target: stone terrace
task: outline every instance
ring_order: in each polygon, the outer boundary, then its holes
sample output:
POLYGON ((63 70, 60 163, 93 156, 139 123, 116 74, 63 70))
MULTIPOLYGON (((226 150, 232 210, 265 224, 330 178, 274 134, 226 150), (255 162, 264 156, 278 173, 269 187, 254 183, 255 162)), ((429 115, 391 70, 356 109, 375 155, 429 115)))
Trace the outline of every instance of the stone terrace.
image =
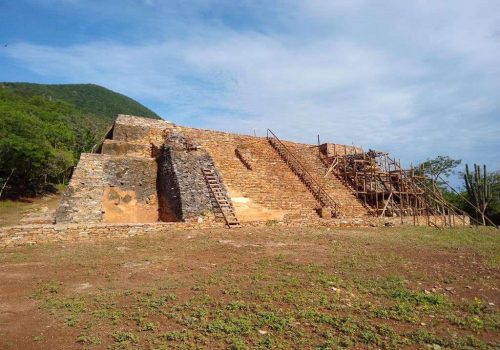
MULTIPOLYGON (((169 180, 168 187, 159 185, 164 180, 158 170, 159 150, 166 145, 166 138, 171 137, 191 140, 207 152, 213 161, 235 208, 236 215, 241 222, 291 221, 310 222, 319 220, 320 204, 302 182, 291 170, 265 138, 178 126, 169 122, 123 115, 119 115, 113 127, 110 139, 106 139, 101 148, 101 154, 83 154, 56 217, 59 223, 98 222, 118 223, 141 222, 154 222, 173 215, 162 215, 157 202, 165 203, 158 191, 177 184, 169 180)), ((286 141, 286 145, 335 201, 340 205, 340 216, 354 218, 367 216, 367 211, 351 191, 333 176, 324 179, 326 168, 318 157, 318 148, 310 145, 286 141)), ((174 171, 200 172, 193 159, 194 153, 187 152, 185 156, 177 151, 172 154, 180 160, 172 159, 174 171), (181 168, 180 158, 183 162, 191 160, 192 164, 181 168)), ((198 197, 184 191, 181 195, 186 200, 198 197)), ((350 151, 351 147, 338 145, 338 149, 350 151)), ((193 173, 190 177, 199 182, 199 176, 193 173)), ((200 211, 199 220, 207 219, 200 211)), ((185 175, 177 172, 179 179, 185 175)), ((206 193, 198 191, 203 197, 206 193)))
MULTIPOLYGON (((217 202, 212 199, 201 169, 214 165, 223 189, 240 222, 250 224, 272 222, 295 223, 325 223, 325 219, 320 218, 321 205, 299 177, 293 172, 266 138, 178 126, 170 122, 119 114, 111 131, 101 147, 101 154, 83 154, 73 176, 56 216, 56 222, 60 224, 89 223, 98 224, 153 223, 165 221, 186 221, 202 223, 222 219, 217 214, 217 202)), ((288 149, 337 204, 339 219, 366 223, 371 222, 368 209, 359 201, 355 194, 334 175, 325 176, 327 169, 320 158, 317 146, 287 141, 283 141, 288 149)), ((328 143, 321 146, 329 153, 347 153, 359 151, 353 147, 328 143)))

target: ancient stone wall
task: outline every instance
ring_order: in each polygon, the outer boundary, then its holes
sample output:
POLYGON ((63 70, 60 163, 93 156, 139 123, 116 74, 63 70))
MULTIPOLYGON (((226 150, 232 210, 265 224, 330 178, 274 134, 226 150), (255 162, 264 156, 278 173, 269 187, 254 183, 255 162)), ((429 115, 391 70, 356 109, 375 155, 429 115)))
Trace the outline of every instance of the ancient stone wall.
MULTIPOLYGON (((201 222, 186 222, 131 224, 92 224, 88 223, 76 224, 63 224, 27 225, 13 226, 0 228, 0 248, 11 247, 21 245, 30 245, 51 242, 69 242, 115 238, 124 238, 143 235, 156 234, 163 234, 176 231, 194 229, 199 230, 225 227, 222 222, 205 221, 201 222)), ((442 227, 445 219, 441 216, 435 217, 417 217, 415 223, 413 217, 397 218, 368 218, 323 220, 319 219, 311 223, 319 226, 330 227, 382 226, 414 225, 427 226, 429 221, 437 227, 442 227)), ((470 224, 467 217, 455 216, 450 219, 458 226, 470 224)), ((248 222, 244 226, 260 226, 263 222, 248 222)), ((296 226, 292 222, 290 226, 296 226)))
POLYGON ((207 168, 213 166, 213 161, 206 150, 200 150, 187 152, 182 150, 172 150, 172 155, 171 160, 179 188, 182 211, 182 220, 189 220, 198 219, 199 216, 204 216, 214 212, 214 208, 211 199, 211 194, 202 172, 202 168, 207 168))
POLYGON ((157 182, 159 210, 159 220, 165 222, 179 221, 182 220, 182 206, 180 189, 177 180, 176 172, 173 164, 171 148, 166 147, 162 147, 157 158, 158 169, 157 182))
MULTIPOLYGON (((266 220, 300 220, 307 222, 317 219, 320 205, 296 175, 292 173, 288 166, 270 145, 265 137, 263 138, 181 127, 184 133, 197 140, 211 155, 224 178, 235 207, 237 216, 243 221, 266 220)), ((301 162, 315 179, 342 208, 341 215, 348 217, 359 217, 367 215, 367 211, 352 192, 338 180, 330 178, 324 179, 326 169, 318 156, 318 146, 286 141, 282 141, 301 162)), ((348 152, 354 152, 354 147, 336 145, 335 149, 348 152)))
MULTIPOLYGON (((160 219, 169 221, 173 212, 178 221, 206 220, 215 217, 219 210, 216 201, 207 184, 201 169, 209 168, 215 171, 213 159, 205 149, 200 149, 193 144, 194 140, 188 140, 181 131, 174 130, 165 139, 165 143, 158 161, 159 165, 158 187, 160 195, 160 219)), ((219 174, 222 190, 226 191, 222 179, 219 174)))
MULTIPOLYGON (((217 206, 204 179, 201 168, 214 164, 241 221, 292 220, 313 220, 318 218, 317 210, 321 206, 301 181, 294 175, 265 138, 256 137, 182 127, 168 122, 124 115, 119 115, 112 130, 112 140, 105 140, 102 149, 102 155, 83 155, 74 177, 56 218, 60 222, 138 222, 189 220, 205 220, 207 214, 216 214, 217 206), (165 142, 170 149, 162 156, 158 154, 165 142)), ((286 142, 307 151, 312 145, 286 142)), ((332 196, 338 195, 334 190, 332 196)), ((316 174, 319 178, 324 174, 316 174)))
POLYGON ((117 156, 113 156, 102 154, 82 154, 80 160, 59 208, 56 213, 56 223, 70 223, 127 222, 154 222, 158 220, 158 212, 156 182, 156 163, 154 159, 117 156))
POLYGON ((302 219, 306 220, 318 218, 316 210, 320 205, 295 174, 294 175, 265 138, 233 134, 214 131, 181 127, 182 132, 198 142, 202 148, 208 151, 223 179, 235 208, 236 215, 241 222, 302 219), (244 162, 238 154, 237 150, 244 150, 244 162))
POLYGON ((93 223, 102 222, 103 216, 103 199, 105 183, 104 169, 105 157, 97 154, 82 154, 74 172, 67 190, 64 194, 59 207, 56 212, 56 222, 61 223, 76 222, 82 222, 93 223))
MULTIPOLYGON (((102 147, 102 154, 83 154, 56 216, 57 223, 95 223, 106 222, 110 223, 170 221, 212 221, 217 215, 217 206, 206 183, 201 169, 213 164, 234 206, 238 219, 244 223, 275 221, 311 223, 319 220, 318 211, 321 206, 298 177, 291 170, 265 138, 183 127, 164 121, 121 115, 117 119, 112 131, 113 140, 106 140, 102 147)), ((318 146, 292 142, 282 141, 293 153, 340 207, 341 218, 355 218, 366 221, 367 210, 347 187, 334 177, 324 178, 326 168, 318 157, 318 146)), ((362 151, 355 147, 325 143, 319 149, 330 154, 342 154, 362 151)))
POLYGON ((174 124, 166 121, 144 118, 140 118, 127 115, 118 115, 113 130, 113 140, 118 141, 136 143, 141 143, 145 145, 155 145, 159 148, 163 142, 165 130, 176 128, 174 124))
POLYGON ((157 190, 157 167, 155 150, 162 144, 165 130, 176 128, 174 124, 164 121, 135 117, 124 115, 119 115, 116 120, 111 132, 113 140, 106 139, 101 148, 102 154, 82 154, 67 191, 56 214, 56 223, 78 223, 82 222, 95 223, 105 222, 109 223, 126 222, 155 222, 159 220, 159 210, 157 190))
POLYGON ((139 223, 117 224, 94 223, 43 225, 27 225, 13 226, 0 228, 0 248, 21 245, 63 241, 67 242, 108 238, 124 238, 142 235, 155 234, 160 234, 177 230, 219 228, 223 227, 223 223, 209 222, 177 222, 173 223, 139 223))
POLYGON ((152 158, 154 150, 154 146, 149 144, 127 142, 111 140, 105 140, 102 146, 102 154, 112 155, 129 156, 133 157, 152 158))

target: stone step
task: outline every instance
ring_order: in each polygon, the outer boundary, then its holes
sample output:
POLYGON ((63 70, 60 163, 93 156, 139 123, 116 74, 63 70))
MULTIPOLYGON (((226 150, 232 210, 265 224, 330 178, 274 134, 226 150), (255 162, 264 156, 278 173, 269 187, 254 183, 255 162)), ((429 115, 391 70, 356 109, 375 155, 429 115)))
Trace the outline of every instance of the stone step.
MULTIPOLYGON (((318 202, 298 177, 291 170, 265 138, 258 138, 241 135, 236 135, 197 129, 183 128, 183 133, 195 140, 210 153, 219 172, 230 191, 250 199, 257 205, 273 210, 285 210, 298 217, 309 218, 319 218, 316 210, 319 206, 318 202), (242 145, 245 150, 245 157, 252 165, 252 171, 247 168, 236 154, 235 150, 242 145)), ((343 204, 349 204, 352 199, 352 195, 346 192, 344 185, 339 182, 326 189, 332 197, 337 198, 343 204)), ((317 178, 323 177, 326 172, 322 163, 312 163, 316 166, 311 168, 317 178)), ((307 145, 297 144, 299 149, 308 155, 318 155, 307 145)))

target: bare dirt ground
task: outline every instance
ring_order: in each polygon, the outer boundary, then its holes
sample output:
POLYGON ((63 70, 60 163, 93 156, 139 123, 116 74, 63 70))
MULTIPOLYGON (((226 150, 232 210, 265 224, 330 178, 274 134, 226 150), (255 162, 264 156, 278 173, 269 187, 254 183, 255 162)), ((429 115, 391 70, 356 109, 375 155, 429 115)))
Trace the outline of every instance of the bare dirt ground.
POLYGON ((378 349, 500 349, 500 343, 500 233, 487 229, 378 228, 349 229, 289 228, 274 226, 262 228, 173 232, 146 237, 81 243, 49 244, 0 250, 0 349, 378 349))

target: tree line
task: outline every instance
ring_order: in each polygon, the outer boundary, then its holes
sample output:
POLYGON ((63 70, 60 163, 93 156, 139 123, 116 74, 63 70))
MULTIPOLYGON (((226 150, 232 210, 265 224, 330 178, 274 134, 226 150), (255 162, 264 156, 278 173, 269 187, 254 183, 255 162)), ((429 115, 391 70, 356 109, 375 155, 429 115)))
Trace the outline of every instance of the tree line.
POLYGON ((51 101, 40 96, 25 98, 8 89, 0 89, 0 183, 5 183, 9 179, 4 196, 36 195, 51 189, 56 184, 65 183, 70 175, 80 153, 90 150, 103 134, 107 123, 92 116, 83 114, 72 105, 62 101, 51 101))
POLYGON ((159 119, 155 113, 131 98, 94 84, 70 84, 54 85, 23 83, 0 83, 0 198, 9 198, 36 196, 47 191, 54 191, 57 185, 67 183, 80 154, 91 150, 100 141, 118 113, 139 115, 159 119))
POLYGON ((485 225, 500 225, 500 171, 489 171, 486 165, 473 164, 472 166, 465 164, 464 170, 458 172, 461 185, 460 189, 456 190, 449 184, 448 180, 451 175, 457 174, 456 168, 462 163, 461 160, 453 159, 448 156, 437 156, 437 158, 429 159, 417 166, 417 171, 433 180, 441 190, 446 200, 458 208, 469 214, 478 223, 485 225))

